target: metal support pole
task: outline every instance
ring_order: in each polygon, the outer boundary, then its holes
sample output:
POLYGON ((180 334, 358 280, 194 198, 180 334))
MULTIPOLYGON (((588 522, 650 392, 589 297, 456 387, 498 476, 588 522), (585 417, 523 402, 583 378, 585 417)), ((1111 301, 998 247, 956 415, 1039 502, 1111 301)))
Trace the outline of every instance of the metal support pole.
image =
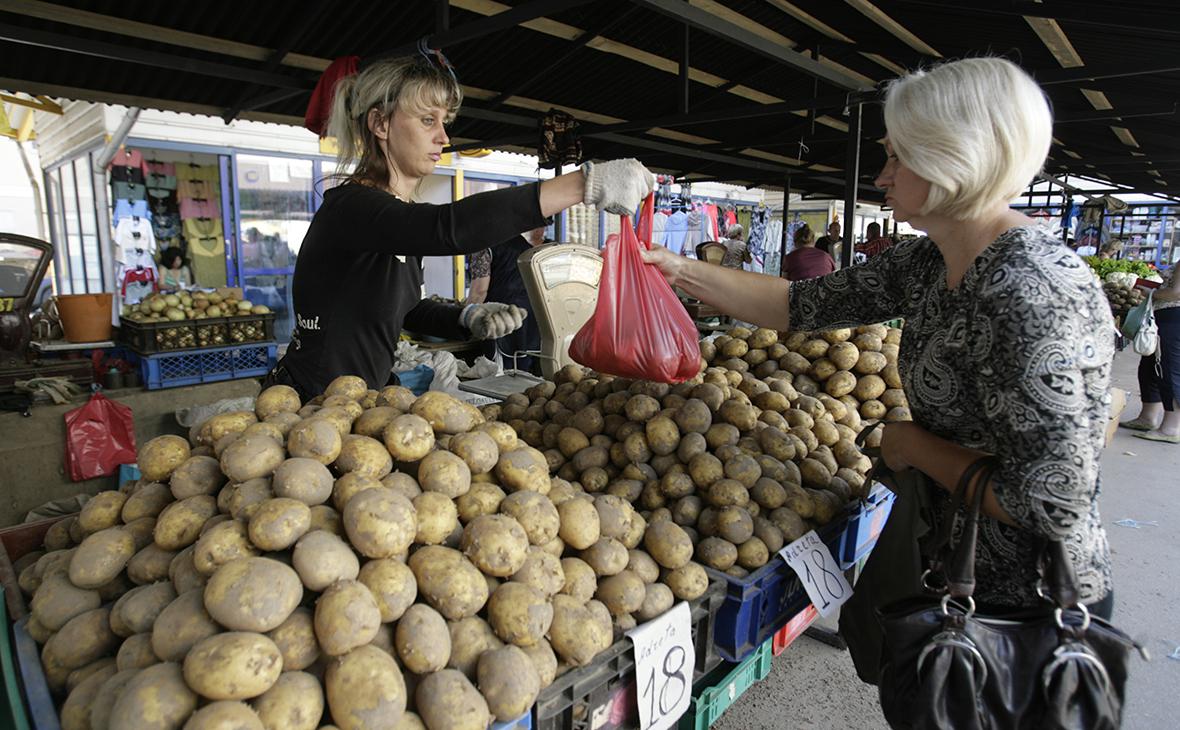
MULTIPOLYGON (((564 227, 566 223, 568 213, 568 209, 556 214, 554 218, 554 240, 561 242, 567 242, 569 238, 565 235, 564 227)), ((554 176, 556 177, 563 174, 563 164, 558 164, 554 169, 554 176)))
POLYGON ((791 175, 786 175, 785 180, 782 219, 783 223, 780 238, 780 277, 785 278, 786 273, 784 261, 787 255, 788 237, 788 229, 790 210, 791 182, 791 175))
POLYGON ((682 37, 681 52, 679 62, 678 102, 677 107, 679 113, 686 114, 690 112, 690 80, 689 76, 690 60, 690 38, 691 28, 686 22, 682 27, 682 37))
POLYGON ((846 233, 841 251, 840 267, 851 266, 854 246, 853 242, 856 229, 855 218, 859 176, 861 125, 862 116, 860 102, 850 106, 847 120, 848 126, 848 142, 846 154, 845 176, 844 223, 846 233))
POLYGON ((1062 191, 1063 207, 1061 219, 1062 235, 1062 242, 1068 242, 1070 212, 1072 201, 1068 183, 1069 177, 1067 172, 1064 176, 1064 183, 1062 187, 1062 191))
MULTIPOLYGON (((103 259, 104 264, 102 273, 103 289, 113 291, 118 290, 116 278, 115 253, 112 238, 112 226, 110 216, 106 170, 131 131, 141 112, 140 107, 130 107, 105 146, 92 157, 92 185, 95 204, 97 208, 97 233, 100 250, 106 253, 103 259)), ((119 323, 116 315, 119 310, 120 301, 119 297, 113 297, 112 323, 119 323)))

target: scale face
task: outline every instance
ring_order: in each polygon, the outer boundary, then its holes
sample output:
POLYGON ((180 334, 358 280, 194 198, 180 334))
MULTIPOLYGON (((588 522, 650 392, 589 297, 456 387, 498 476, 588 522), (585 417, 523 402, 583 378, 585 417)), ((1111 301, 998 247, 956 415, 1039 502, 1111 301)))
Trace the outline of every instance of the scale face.
POLYGON ((559 243, 532 248, 520 255, 518 264, 541 335, 541 371, 547 377, 551 377, 565 365, 574 364, 568 353, 570 341, 582 326, 592 315, 596 306, 603 259, 597 248, 583 244, 559 243))

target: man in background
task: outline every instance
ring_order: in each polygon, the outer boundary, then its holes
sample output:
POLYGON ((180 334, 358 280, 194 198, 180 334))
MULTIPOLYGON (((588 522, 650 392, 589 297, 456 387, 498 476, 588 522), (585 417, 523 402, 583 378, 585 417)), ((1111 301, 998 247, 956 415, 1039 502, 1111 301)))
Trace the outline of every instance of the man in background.
POLYGON ((834 221, 827 227, 828 234, 816 240, 815 245, 816 248, 828 254, 834 259, 838 258, 842 241, 841 234, 841 225, 838 221, 834 221))
MULTIPOLYGON (((526 288, 517 264, 520 255, 531 248, 552 242, 545 237, 546 227, 541 227, 526 232, 498 246, 478 252, 470 257, 470 274, 472 278, 467 303, 482 303, 487 301, 518 305, 530 313, 522 327, 502 338, 486 341, 483 354, 494 361, 498 350, 502 355, 505 368, 511 368, 513 353, 540 350, 540 332, 534 313, 530 305, 526 288)), ((535 360, 531 355, 516 358, 516 369, 532 372, 535 360)))
POLYGON ((868 225, 866 231, 866 238, 865 242, 857 246, 856 253, 863 253, 867 259, 871 259, 878 255, 893 245, 893 240, 890 238, 881 234, 881 227, 879 223, 873 222, 868 225))

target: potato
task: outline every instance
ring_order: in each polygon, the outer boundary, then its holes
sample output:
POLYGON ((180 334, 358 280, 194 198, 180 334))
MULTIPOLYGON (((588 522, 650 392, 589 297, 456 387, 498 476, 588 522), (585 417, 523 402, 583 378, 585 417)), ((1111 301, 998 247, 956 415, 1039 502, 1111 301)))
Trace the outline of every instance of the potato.
POLYGON ((560 526, 560 518, 558 510, 548 497, 533 491, 520 491, 506 497, 499 504, 499 511, 515 520, 522 526, 531 544, 538 545, 550 542, 558 533, 560 526))
POLYGON ((80 682, 71 690, 60 711, 60 725, 63 730, 89 730, 91 726, 90 717, 91 707, 100 696, 101 687, 118 671, 114 665, 108 665, 101 669, 91 674, 80 682))
POLYGON ((830 396, 837 398, 849 394, 855 389, 857 382, 856 377, 850 372, 842 370, 829 377, 825 385, 825 392, 830 396))
POLYGON ((488 705, 484 698, 463 673, 453 669, 444 669, 424 677, 415 691, 415 704, 425 725, 433 730, 484 730, 492 720, 488 705))
POLYGON ((168 479, 172 472, 188 459, 190 455, 190 446, 187 440, 179 436, 171 435, 163 435, 152 439, 139 449, 137 456, 137 461, 143 478, 150 482, 160 482, 168 479))
POLYGON ((800 468, 804 486, 809 487, 821 488, 826 487, 830 481, 833 474, 823 463, 813 458, 803 459, 800 468))
POLYGON ((485 574, 500 577, 508 577, 518 571, 524 562, 529 545, 528 537, 523 528, 516 520, 506 515, 484 515, 472 520, 464 529, 460 546, 468 558, 485 574))
POLYGON ((80 589, 96 589, 108 583, 121 573, 126 564, 135 553, 134 539, 126 528, 112 527, 93 534, 87 537, 73 554, 69 563, 68 572, 70 581, 80 589))
MULTIPOLYGON (((168 486, 158 483, 145 483, 122 501, 121 512, 121 521, 126 524, 145 517, 157 517, 166 506, 173 501, 173 496, 168 486)), ((54 527, 61 526, 62 522, 55 523, 54 527)), ((94 501, 93 497, 86 505, 94 501)))
POLYGON ((449 446, 450 451, 461 458, 467 465, 472 474, 478 474, 490 472, 498 462, 500 450, 492 436, 487 433, 479 431, 474 431, 469 433, 458 434, 451 439, 449 446))
POLYGON ((421 460, 418 472, 418 480, 423 491, 441 493, 452 499, 464 495, 471 487, 471 472, 466 462, 455 454, 445 451, 434 451, 421 460))
POLYGON ((557 507, 560 520, 559 536, 565 544, 577 550, 582 550, 597 542, 600 536, 600 520, 598 512, 593 502, 588 499, 579 498, 566 501, 557 507))
POLYGON ((829 523, 833 519, 843 506, 841 499, 831 492, 824 490, 807 488, 806 491, 811 498, 814 506, 814 512, 812 519, 816 524, 823 525, 829 523))
POLYGON ((676 424, 671 418, 664 416, 656 416, 647 421, 645 428, 646 439, 653 453, 657 455, 667 455, 676 451, 680 441, 680 431, 676 424))
POLYGON ((785 544, 782 532, 775 524, 765 517, 758 516, 754 518, 754 536, 763 542, 769 553, 777 553, 785 544))
MULTIPOLYGON (((338 511, 343 512, 349 500, 356 494, 367 489, 382 488, 384 483, 364 474, 353 472, 342 476, 336 480, 331 489, 331 496, 333 504, 338 511)), ((406 475, 400 475, 407 479, 414 480, 406 475)))
POLYGON ((541 547, 531 546, 528 551, 525 561, 521 568, 512 576, 511 580, 529 585, 547 596, 554 595, 562 589, 565 581, 560 559, 555 555, 545 552, 541 547))
POLYGON ((441 544, 447 541, 448 537, 460 527, 457 509, 453 501, 445 495, 437 492, 424 492, 413 499, 417 522, 416 544, 441 544))
POLYGON ((176 599, 177 595, 169 582, 163 581, 154 584, 141 586, 132 589, 117 600, 111 609, 110 620, 111 629, 119 636, 128 637, 134 634, 150 632, 159 614, 176 599))
POLYGON ((284 664, 284 671, 270 688, 254 700, 253 706, 265 730, 315 730, 319 727, 324 708, 323 689, 315 676, 301 671, 292 671, 284 664))
POLYGON ((140 669, 160 662, 151 647, 151 633, 139 633, 127 638, 118 649, 114 667, 119 671, 127 669, 140 669))
POLYGON ((469 678, 475 678, 479 656, 484 652, 504 645, 496 635, 490 625, 481 618, 472 616, 456 621, 448 622, 450 654, 447 666, 460 671, 469 678))
MULTIPOLYGON (((127 498, 126 494, 116 491, 104 491, 96 494, 88 500, 77 516, 76 523, 63 524, 60 529, 65 530, 81 530, 82 537, 118 525, 121 519, 121 512, 127 498)), ((69 545, 56 538, 49 547, 59 549, 69 545)), ((78 540, 71 540, 75 544, 82 541, 78 540)))
POLYGON ((213 702, 204 706, 193 714, 184 725, 184 730, 223 730, 229 728, 233 730, 264 730, 264 725, 256 713, 250 706, 238 701, 225 700, 213 702))
POLYGON ((765 565, 770 560, 770 552, 768 546, 759 538, 755 536, 740 545, 737 549, 737 564, 748 570, 755 570, 765 565))
POLYGON ((679 568, 670 571, 664 578, 664 583, 669 587, 676 598, 682 600, 690 601, 704 594, 709 584, 708 577, 702 566, 694 562, 689 562, 679 568))
POLYGON ((739 507, 729 506, 721 509, 717 512, 716 523, 717 534, 735 545, 743 543, 753 535, 753 520, 748 511, 739 507))
POLYGON ((647 551, 657 563, 666 568, 673 570, 682 566, 690 561, 694 551, 692 542, 687 533, 679 526, 668 520, 649 524, 644 539, 644 544, 647 551))
POLYGON ((417 533, 415 510, 410 500, 388 489, 381 488, 362 491, 350 500, 344 510, 343 519, 345 530, 353 547, 366 557, 381 558, 405 554, 417 533))
POLYGON ((725 571, 736 563, 738 556, 738 548, 732 543, 719 537, 708 537, 696 545, 695 559, 707 566, 718 570, 725 571))
POLYGON ((518 718, 531 708, 541 690, 541 679, 533 662, 527 654, 516 646, 506 646, 486 652, 479 659, 477 673, 480 691, 487 701, 489 710, 496 719, 505 722, 518 718))
POLYGON ((302 405, 297 392, 294 388, 284 385, 275 385, 267 388, 258 395, 255 401, 255 413, 259 420, 264 420, 279 413, 295 413, 302 405))
POLYGON ((406 705, 406 687, 400 669, 392 656, 376 647, 364 645, 329 662, 324 674, 324 687, 331 718, 340 730, 397 730, 406 705))
MULTIPOLYGON (((180 727, 196 708, 198 699, 196 694, 187 686, 180 665, 173 662, 165 662, 139 670, 129 679, 114 701, 109 713, 109 727, 113 730, 135 729, 150 730, 167 730, 180 727)), ((107 682, 113 682, 119 678, 120 673, 107 682)))
POLYGON ((642 622, 649 621, 662 615, 672 607, 675 601, 675 597, 671 589, 663 583, 649 583, 646 588, 644 600, 641 606, 635 613, 636 618, 642 622))
POLYGON ((367 436, 350 434, 343 437, 341 450, 332 466, 339 475, 356 472, 379 479, 392 471, 393 460, 389 452, 382 442, 367 436))
POLYGON ((855 366, 855 372, 860 375, 867 375, 880 373, 885 368, 888 363, 885 355, 878 352, 863 352, 855 366))
POLYGON ((277 680, 282 670, 282 656, 276 644, 268 637, 258 633, 231 631, 206 638, 195 644, 183 661, 183 672, 187 685, 203 697, 214 700, 241 700, 256 697, 269 689, 277 680))
MULTIPOLYGON (((884 418, 887 414, 887 408, 879 401, 874 399, 864 400, 860 407, 860 415, 864 418, 870 420, 878 420, 884 418)), ((865 376, 868 377, 877 377, 875 376, 865 376)))
POLYGON ((287 436, 286 449, 291 457, 309 458, 326 465, 335 461, 342 448, 342 438, 338 429, 333 423, 321 418, 308 418, 292 427, 287 436))
POLYGON ((310 529, 310 510, 307 504, 298 500, 278 497, 262 502, 248 522, 248 532, 251 542, 257 547, 266 551, 275 551, 284 550, 290 547, 310 529))
POLYGON ((217 513, 216 500, 210 495, 199 495, 172 503, 159 514, 154 531, 154 538, 156 545, 165 550, 178 550, 193 544, 198 538, 205 522, 217 513))
POLYGON ((324 503, 332 494, 334 483, 333 476, 326 466, 318 460, 304 457, 286 459, 275 471, 272 478, 271 487, 275 496, 298 500, 310 506, 324 503))
POLYGON ((229 514, 236 519, 248 520, 257 509, 260 504, 274 496, 271 486, 271 479, 267 477, 251 480, 238 484, 230 484, 223 488, 218 496, 218 502, 224 512, 229 514))
POLYGON ((191 456, 172 471, 169 482, 172 495, 178 500, 193 496, 205 494, 216 494, 225 482, 226 478, 223 474, 217 459, 209 456, 191 456))
POLYGON ((337 536, 321 530, 307 532, 296 542, 292 557, 292 563, 304 586, 313 591, 322 591, 338 580, 356 580, 360 569, 359 560, 347 543, 337 536))
POLYGON ((283 623, 302 599, 303 588, 294 569, 276 560, 260 557, 251 557, 232 561, 218 568, 209 579, 204 590, 205 605, 213 618, 229 630, 267 632, 283 623))
POLYGON ((624 570, 615 575, 604 578, 599 583, 595 598, 604 604, 613 616, 622 616, 639 610, 642 605, 645 594, 645 583, 639 576, 630 571, 624 570))
POLYGON ((107 655, 115 650, 119 643, 119 638, 110 628, 110 607, 102 607, 83 612, 70 619, 46 642, 42 651, 42 658, 47 670, 52 663, 68 671, 82 667, 107 655))
POLYGON ((363 583, 355 580, 339 580, 327 588, 316 602, 314 621, 316 637, 323 652, 330 656, 338 656, 370 643, 377 634, 381 621, 381 614, 374 596, 363 583))
POLYGON ((440 546, 425 546, 415 551, 409 558, 409 564, 417 583, 417 590, 428 603, 451 621, 475 615, 488 601, 488 586, 478 568, 457 550, 440 546))
POLYGON ((235 483, 271 475, 284 460, 286 455, 282 446, 269 437, 253 436, 243 436, 228 446, 221 454, 220 461, 222 471, 235 483))
POLYGON ((856 345, 850 342, 839 342, 831 345, 826 354, 826 359, 830 361, 838 370, 844 371, 851 370, 858 360, 860 356, 860 352, 856 345))
POLYGON ((578 558, 563 558, 561 564, 564 581, 560 593, 577 598, 581 604, 592 598, 597 588, 597 577, 593 569, 584 561, 578 558))
MULTIPOLYGON (((769 516, 770 521, 777 527, 782 534, 783 541, 788 544, 802 537, 808 530, 801 516, 790 508, 784 507, 772 511, 769 516)), ((813 506, 808 511, 814 511, 813 506)))
POLYGON ((366 562, 356 578, 368 588, 376 601, 383 622, 392 622, 400 618, 417 597, 418 589, 414 574, 404 563, 393 559, 377 559, 366 562))
POLYGON ((445 667, 450 657, 452 645, 447 623, 440 614, 428 606, 421 604, 417 604, 410 607, 397 623, 395 639, 395 645, 403 666, 411 672, 420 675, 436 671, 445 667))
POLYGON ((912 415, 908 407, 900 406, 902 407, 895 407, 888 410, 885 416, 886 422, 907 421, 912 420, 912 415))
POLYGON ((196 425, 190 433, 193 444, 197 446, 204 445, 211 446, 228 435, 241 432, 250 425, 258 421, 256 414, 251 411, 234 411, 215 415, 196 425))
POLYGON ((563 660, 571 665, 582 666, 592 661, 593 657, 610 646, 613 638, 613 632, 598 621, 590 609, 580 601, 571 596, 560 594, 553 599, 553 620, 550 630, 550 644, 557 655, 563 660))

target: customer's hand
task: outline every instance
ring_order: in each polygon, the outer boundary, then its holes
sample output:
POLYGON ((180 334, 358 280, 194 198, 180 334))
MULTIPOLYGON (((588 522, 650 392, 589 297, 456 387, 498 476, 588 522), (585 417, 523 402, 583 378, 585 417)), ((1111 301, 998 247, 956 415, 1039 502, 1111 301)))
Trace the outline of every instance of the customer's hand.
POLYGON ((476 339, 485 340, 500 338, 520 328, 528 315, 528 311, 513 304, 489 303, 468 305, 462 311, 459 324, 470 330, 476 339))
POLYGON ((907 460, 904 454, 904 448, 915 427, 912 422, 893 422, 885 424, 882 428, 882 435, 880 447, 881 451, 881 457, 889 469, 894 472, 899 472, 912 468, 912 464, 907 460))
POLYGON ((640 253, 645 263, 655 265, 671 286, 678 286, 681 279, 684 267, 690 265, 690 260, 673 253, 666 248, 657 244, 653 244, 649 250, 640 245, 640 253))
POLYGON ((654 175, 636 159, 629 158, 595 163, 588 162, 581 165, 585 180, 584 204, 615 214, 633 216, 647 196, 652 192, 656 183, 654 175))

